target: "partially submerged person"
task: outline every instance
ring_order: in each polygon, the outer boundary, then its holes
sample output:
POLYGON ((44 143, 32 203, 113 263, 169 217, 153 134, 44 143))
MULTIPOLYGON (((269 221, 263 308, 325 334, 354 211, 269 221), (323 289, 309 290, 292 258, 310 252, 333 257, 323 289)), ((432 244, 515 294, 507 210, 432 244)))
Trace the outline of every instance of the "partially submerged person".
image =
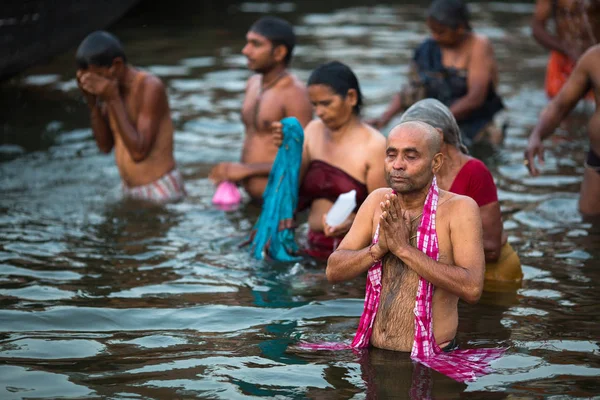
MULTIPOLYGON (((335 60, 318 66, 311 74, 308 80, 308 93, 317 118, 306 127, 300 176, 298 211, 309 209, 308 222, 309 229, 307 253, 315 258, 326 259, 335 249, 352 224, 356 212, 362 203, 373 190, 386 186, 383 163, 385 152, 385 136, 360 120, 360 113, 363 101, 358 79, 348 66, 335 60), (356 191, 356 208, 344 222, 337 226, 329 226, 326 222, 326 215, 338 197, 352 190, 356 191)), ((276 124, 275 131, 280 130, 282 124, 276 124)))
POLYGON ((248 59, 248 68, 256 72, 247 82, 245 97, 242 108, 242 118, 245 128, 245 136, 240 163, 223 162, 213 168, 208 177, 216 184, 225 181, 229 181, 242 184, 245 190, 254 201, 261 202, 263 193, 268 181, 268 176, 277 153, 278 147, 273 141, 271 126, 273 122, 279 121, 286 117, 296 117, 304 128, 312 118, 312 108, 309 101, 306 88, 301 81, 288 71, 296 39, 292 26, 285 20, 274 17, 264 17, 253 23, 246 36, 247 42, 241 53, 248 59))
MULTIPOLYGON (((334 253, 329 257, 326 272, 328 280, 332 282, 346 281, 365 274, 371 266, 382 260, 380 283, 380 299, 375 307, 376 316, 370 337, 366 337, 374 347, 405 352, 411 351, 414 340, 422 341, 420 337, 415 338, 415 301, 421 277, 435 286, 430 305, 433 328, 433 338, 443 351, 454 348, 458 322, 458 298, 470 303, 476 303, 482 294, 485 262, 482 240, 482 225, 478 204, 469 197, 438 190, 435 177, 443 162, 441 137, 436 129, 422 122, 405 122, 393 128, 388 136, 385 163, 386 179, 390 188, 378 189, 371 193, 360 208, 350 230, 334 253), (433 258, 419 250, 417 239, 428 241, 428 249, 438 250, 438 257, 433 258), (426 218, 425 223, 431 230, 417 237, 422 218, 426 218)), ((418 304, 427 309, 427 304, 418 304)))
MULTIPOLYGON (((600 60, 600 45, 595 45, 586 51, 577 64, 572 74, 558 94, 546 107, 540 114, 540 119, 530 135, 528 145, 524 155, 524 162, 531 175, 538 176, 540 172, 535 165, 535 156, 543 163, 544 159, 544 153, 543 140, 552 135, 557 127, 589 90, 593 91, 597 105, 600 100, 600 60)), ((597 107, 588 124, 588 134, 590 141, 590 148, 586 158, 583 179, 580 190, 579 209, 582 214, 588 216, 600 216, 600 111, 597 107)))
POLYGON ((124 194, 129 197, 157 202, 175 201, 185 196, 183 177, 177 168, 173 153, 173 127, 166 90, 160 79, 129 64, 121 44, 115 36, 105 31, 97 31, 88 35, 79 46, 76 53, 77 71, 77 82, 87 101, 90 113, 92 131, 98 147, 105 154, 115 150, 115 160, 121 177, 124 194))
MULTIPOLYGON (((587 49, 600 42, 600 0, 537 0, 532 25, 533 36, 538 43, 550 51, 546 74, 545 87, 547 95, 551 98, 556 96, 572 72, 577 61, 587 49), (548 25, 552 19, 556 30, 551 32, 548 25)), ((593 101, 593 93, 588 92, 585 99, 593 101)))
POLYGON ((437 182, 441 189, 454 193, 471 197, 479 206, 482 223, 483 235, 483 242, 486 264, 485 281, 520 282, 523 277, 520 260, 517 254, 508 242, 508 238, 503 229, 502 217, 498 198, 497 189, 492 175, 483 162, 469 155, 467 149, 462 142, 460 130, 450 110, 440 102, 434 99, 425 99, 414 104, 403 115, 400 122, 417 121, 424 122, 441 131, 443 138, 441 153, 443 157, 443 164, 436 173, 437 182))
POLYGON ((427 13, 427 23, 432 36, 424 41, 415 51, 411 65, 410 81, 393 99, 384 113, 378 118, 370 122, 377 128, 385 127, 396 114, 405 110, 417 101, 426 98, 435 98, 449 107, 456 119, 468 145, 484 139, 496 144, 503 140, 503 132, 494 122, 495 115, 505 107, 496 90, 498 83, 498 69, 492 45, 488 38, 474 32, 471 28, 467 6, 460 0, 434 0, 427 13))

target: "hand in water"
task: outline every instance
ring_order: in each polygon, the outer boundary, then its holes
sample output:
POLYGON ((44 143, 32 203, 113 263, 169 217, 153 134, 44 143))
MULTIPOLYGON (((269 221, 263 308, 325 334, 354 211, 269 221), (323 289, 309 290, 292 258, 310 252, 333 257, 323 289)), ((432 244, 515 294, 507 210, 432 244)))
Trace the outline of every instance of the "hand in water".
POLYGON ((280 147, 283 141, 283 133, 282 129, 283 125, 281 122, 277 121, 276 122, 272 122, 271 127, 273 143, 274 143, 276 147, 280 147))
POLYGON ((225 163, 220 163, 214 167, 212 169, 209 175, 209 179, 216 185, 224 181, 238 182, 246 178, 248 174, 247 167, 243 164, 239 163, 223 162, 225 163))
POLYGON ((530 175, 536 176, 540 174, 540 171, 536 168, 535 163, 535 157, 537 156, 542 166, 544 163, 544 148, 541 139, 536 135, 531 135, 529 139, 527 147, 524 153, 524 165, 528 168, 530 175))
POLYGON ((84 95, 86 99, 88 105, 91 107, 95 105, 97 101, 97 97, 84 89, 81 82, 81 78, 85 72, 84 70, 77 70, 76 74, 76 78, 78 86, 81 91, 84 95))
POLYGON ((80 87, 86 92, 99 97, 105 100, 107 100, 116 95, 118 95, 118 86, 116 80, 112 80, 91 72, 83 72, 78 80, 80 83, 80 87))
POLYGON ((322 219, 324 234, 328 237, 337 237, 345 235, 349 231, 351 227, 355 217, 353 212, 345 221, 340 224, 336 226, 331 226, 327 224, 326 219, 326 214, 324 214, 322 219))
POLYGON ((408 220, 408 214, 402 210, 398 196, 395 194, 386 194, 385 199, 380 205, 382 212, 380 219, 380 232, 382 231, 385 238, 385 244, 389 251, 396 254, 397 252, 410 245, 410 220, 408 220))

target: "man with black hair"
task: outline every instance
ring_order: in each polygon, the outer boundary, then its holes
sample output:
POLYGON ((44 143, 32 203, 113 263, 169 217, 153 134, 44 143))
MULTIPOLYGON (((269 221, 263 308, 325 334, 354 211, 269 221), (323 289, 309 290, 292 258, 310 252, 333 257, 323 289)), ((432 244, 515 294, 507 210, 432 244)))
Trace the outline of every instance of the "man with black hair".
POLYGON ((160 79, 136 68, 129 64, 120 41, 113 35, 104 31, 97 31, 88 35, 81 43, 76 54, 78 86, 86 98, 90 113, 92 131, 99 149, 106 154, 115 149, 115 159, 122 181, 123 192, 128 197, 162 203, 181 199, 185 194, 183 179, 176 166, 173 154, 173 128, 166 90, 160 79))
POLYGON ((248 80, 242 110, 242 118, 246 132, 240 163, 225 162, 213 167, 209 178, 216 184, 225 181, 230 181, 242 184, 245 190, 254 201, 261 201, 263 192, 267 184, 270 170, 278 150, 278 144, 271 130, 273 124, 286 117, 296 117, 304 128, 312 118, 312 107, 308 97, 306 86, 288 71, 296 39, 291 25, 285 20, 275 17, 264 17, 253 23, 246 36, 247 42, 241 53, 246 56, 248 68, 257 73, 248 80))

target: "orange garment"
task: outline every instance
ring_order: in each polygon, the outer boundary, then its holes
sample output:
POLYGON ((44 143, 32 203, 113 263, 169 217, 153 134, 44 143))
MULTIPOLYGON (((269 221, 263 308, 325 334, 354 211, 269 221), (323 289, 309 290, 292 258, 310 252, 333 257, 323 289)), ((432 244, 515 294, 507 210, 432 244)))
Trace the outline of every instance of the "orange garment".
MULTIPOLYGON (((547 94, 550 98, 554 98, 562 88, 574 69, 576 63, 568 57, 556 51, 551 51, 547 66, 545 85, 545 89, 547 94)), ((590 90, 585 96, 585 100, 594 101, 594 96, 593 91, 590 90)))

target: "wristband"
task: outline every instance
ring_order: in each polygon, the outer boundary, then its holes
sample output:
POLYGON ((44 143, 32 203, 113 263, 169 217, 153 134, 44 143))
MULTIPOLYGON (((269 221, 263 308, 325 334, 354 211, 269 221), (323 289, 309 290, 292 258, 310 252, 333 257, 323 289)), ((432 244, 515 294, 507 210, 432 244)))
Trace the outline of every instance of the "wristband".
POLYGON ((377 259, 373 256, 372 249, 372 247, 377 243, 373 243, 369 246, 368 251, 368 252, 372 259, 374 264, 381 261, 381 259, 377 259))

